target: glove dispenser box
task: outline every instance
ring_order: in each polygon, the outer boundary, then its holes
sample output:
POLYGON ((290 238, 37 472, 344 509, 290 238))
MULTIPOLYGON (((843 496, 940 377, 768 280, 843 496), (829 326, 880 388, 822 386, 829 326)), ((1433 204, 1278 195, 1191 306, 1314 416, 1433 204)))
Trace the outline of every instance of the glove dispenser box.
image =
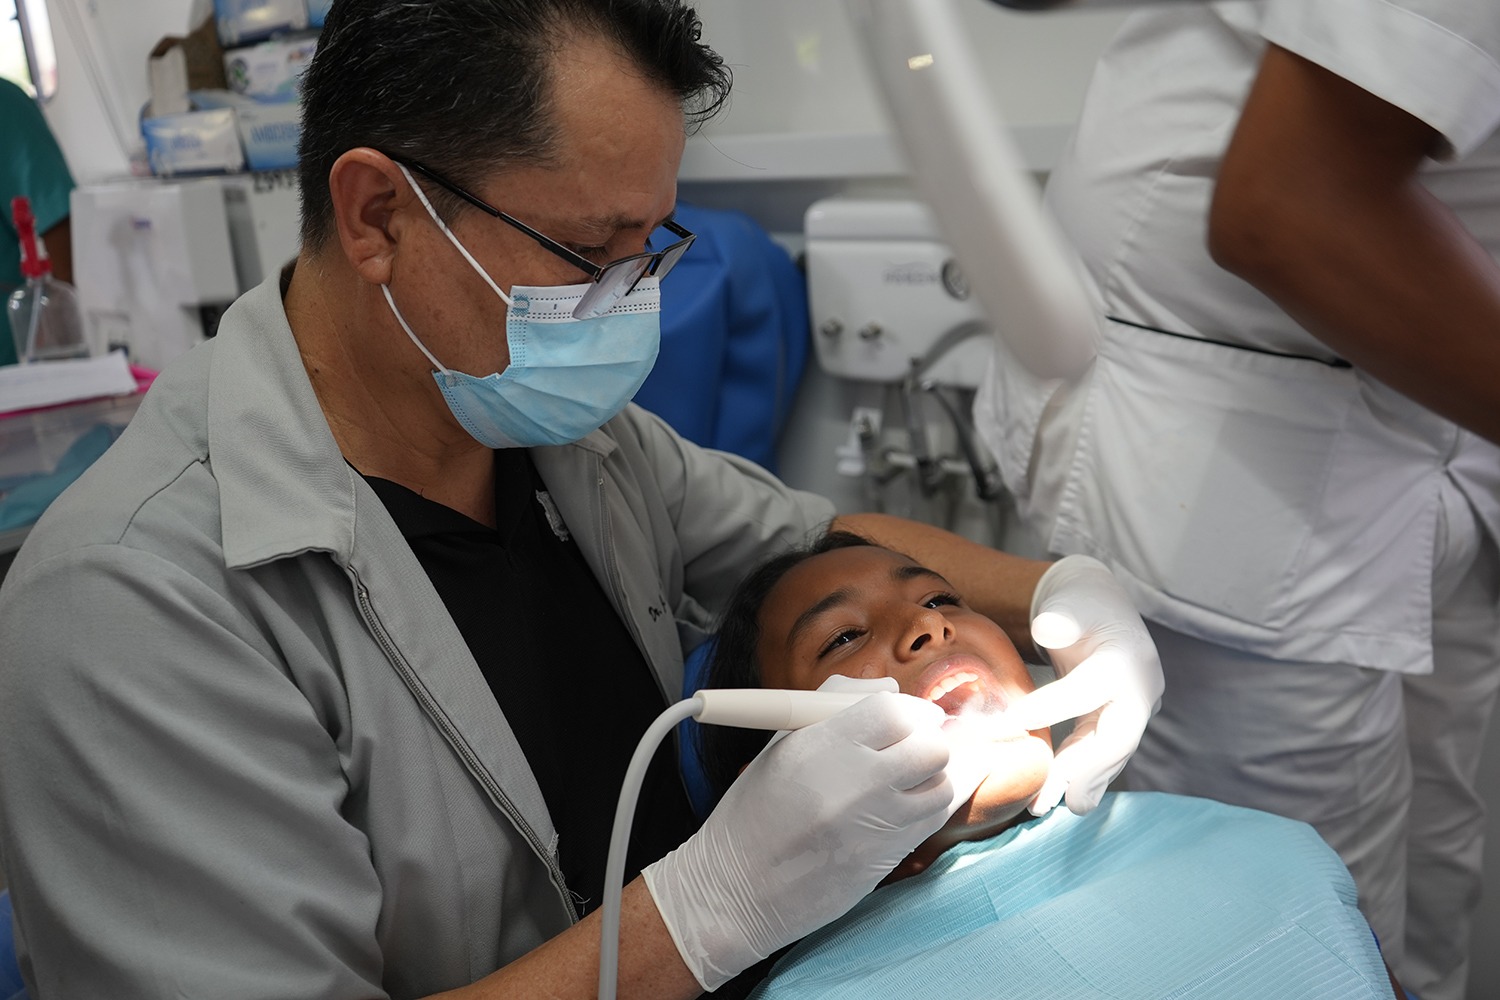
POLYGON ((817 358, 823 370, 839 378, 888 383, 900 382, 917 370, 919 381, 975 389, 992 355, 992 334, 953 255, 941 239, 927 206, 913 200, 873 200, 834 198, 811 204, 805 216, 806 260, 812 328, 817 358))

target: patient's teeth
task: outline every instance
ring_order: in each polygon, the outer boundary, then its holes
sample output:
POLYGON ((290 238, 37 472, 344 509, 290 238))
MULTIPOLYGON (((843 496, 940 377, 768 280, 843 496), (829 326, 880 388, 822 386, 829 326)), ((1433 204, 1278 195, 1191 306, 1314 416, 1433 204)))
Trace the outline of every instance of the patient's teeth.
POLYGON ((928 695, 928 700, 936 700, 940 698, 963 684, 976 682, 980 679, 977 674, 969 671, 960 671, 942 678, 931 690, 928 695))

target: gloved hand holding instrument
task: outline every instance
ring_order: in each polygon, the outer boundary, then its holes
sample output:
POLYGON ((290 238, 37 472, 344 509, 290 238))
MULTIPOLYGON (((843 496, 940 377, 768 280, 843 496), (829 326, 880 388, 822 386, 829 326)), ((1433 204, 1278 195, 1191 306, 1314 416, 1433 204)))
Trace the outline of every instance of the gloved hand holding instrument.
MULTIPOLYGON (((942 728, 946 717, 937 705, 897 692, 893 679, 858 681, 838 677, 838 690, 852 695, 851 706, 773 741, 744 771, 696 834, 671 854, 644 869, 645 882, 686 964, 705 989, 715 989, 750 965, 846 912, 973 794, 984 774, 953 749, 942 728)), ((699 721, 712 722, 711 709, 700 709, 699 721)), ((734 692, 700 692, 711 699, 734 692)), ((780 695, 805 696, 810 692, 775 692, 780 695)), ((762 725, 741 719, 730 724, 762 725)))

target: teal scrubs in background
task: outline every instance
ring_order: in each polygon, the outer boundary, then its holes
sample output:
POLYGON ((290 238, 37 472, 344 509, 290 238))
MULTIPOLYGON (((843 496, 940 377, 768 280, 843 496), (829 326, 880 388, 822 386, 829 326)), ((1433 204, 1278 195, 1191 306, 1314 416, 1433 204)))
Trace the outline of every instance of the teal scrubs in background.
MULTIPOLYGON (((35 100, 14 83, 0 78, 0 217, 0 298, 7 300, 12 291, 23 283, 19 238, 13 223, 10 200, 18 194, 30 197, 39 233, 43 234, 69 216, 69 195, 75 184, 64 158, 35 100)), ((17 360, 8 320, 0 330, 0 365, 11 364, 17 360)))

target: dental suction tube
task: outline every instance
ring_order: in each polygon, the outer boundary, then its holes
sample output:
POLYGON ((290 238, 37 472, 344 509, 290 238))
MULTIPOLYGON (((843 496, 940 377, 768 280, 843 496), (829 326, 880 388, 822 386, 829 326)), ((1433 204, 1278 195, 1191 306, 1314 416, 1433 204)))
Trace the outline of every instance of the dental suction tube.
POLYGON ((717 689, 696 691, 693 697, 670 706, 655 720, 642 737, 626 771, 618 803, 607 860, 601 918, 599 1000, 615 1000, 617 987, 620 912, 626 851, 632 822, 644 776, 660 742, 683 720, 695 717, 700 723, 768 730, 798 729, 825 720, 869 696, 873 692, 836 692, 771 689, 717 689))

